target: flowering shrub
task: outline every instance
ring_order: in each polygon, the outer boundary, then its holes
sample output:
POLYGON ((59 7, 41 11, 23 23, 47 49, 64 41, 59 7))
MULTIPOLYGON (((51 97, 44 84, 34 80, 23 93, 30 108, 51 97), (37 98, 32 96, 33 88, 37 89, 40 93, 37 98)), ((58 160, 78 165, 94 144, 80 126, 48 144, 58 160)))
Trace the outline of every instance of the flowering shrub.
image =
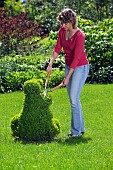
POLYGON ((12 12, 10 10, 8 11, 7 12, 3 9, 1 7, 0 12, 0 42, 1 49, 0 54, 1 56, 8 55, 12 53, 14 53, 18 54, 24 51, 25 52, 29 52, 27 51, 33 50, 33 48, 35 45, 37 41, 40 41, 38 40, 47 36, 48 35, 43 33, 43 29, 41 26, 42 23, 41 22, 29 21, 27 19, 27 13, 21 12, 18 16, 8 17, 7 18, 7 13, 10 12, 8 13, 12 12), (31 40, 32 40, 33 37, 39 37, 34 40, 35 44, 33 44, 31 40), (26 43, 27 45, 28 43, 31 48, 26 47, 26 43), (23 48, 24 46, 24 50, 23 48))

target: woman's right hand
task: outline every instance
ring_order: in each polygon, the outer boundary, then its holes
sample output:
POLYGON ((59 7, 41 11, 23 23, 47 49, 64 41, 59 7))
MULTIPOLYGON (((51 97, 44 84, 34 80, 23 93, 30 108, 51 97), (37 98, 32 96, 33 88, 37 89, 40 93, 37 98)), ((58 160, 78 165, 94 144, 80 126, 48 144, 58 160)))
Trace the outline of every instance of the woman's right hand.
POLYGON ((58 54, 57 53, 53 51, 53 53, 50 61, 46 70, 47 72, 47 74, 51 74, 52 72, 52 65, 57 57, 58 57, 58 54))
POLYGON ((52 65, 49 64, 46 70, 47 72, 47 74, 51 74, 52 72, 52 65))

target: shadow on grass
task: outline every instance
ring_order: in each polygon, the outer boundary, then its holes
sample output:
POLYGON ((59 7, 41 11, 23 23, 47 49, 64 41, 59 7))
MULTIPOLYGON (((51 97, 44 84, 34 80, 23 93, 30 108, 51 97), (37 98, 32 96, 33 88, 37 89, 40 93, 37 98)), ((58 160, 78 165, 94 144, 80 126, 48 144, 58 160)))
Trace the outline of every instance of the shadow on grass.
POLYGON ((56 138, 52 140, 48 141, 28 141, 20 139, 16 139, 13 141, 18 142, 19 142, 25 145, 28 144, 42 144, 54 142, 58 143, 62 145, 68 144, 69 145, 73 145, 77 144, 84 143, 84 144, 90 142, 88 141, 93 140, 89 137, 85 137, 81 136, 83 137, 75 137, 71 138, 73 137, 65 138, 56 138))
POLYGON ((25 145, 28 144, 40 144, 51 143, 52 141, 53 140, 43 141, 45 140, 41 141, 39 140, 40 141, 35 140, 29 141, 31 140, 24 140, 20 138, 16 138, 15 140, 14 138, 14 142, 19 142, 25 145))
POLYGON ((55 139, 55 141, 63 145, 63 144, 66 145, 64 144, 73 145, 83 143, 85 143, 83 144, 90 142, 88 141, 93 140, 89 137, 72 137, 74 138, 71 137, 69 138, 64 139, 66 140, 60 139, 55 139))

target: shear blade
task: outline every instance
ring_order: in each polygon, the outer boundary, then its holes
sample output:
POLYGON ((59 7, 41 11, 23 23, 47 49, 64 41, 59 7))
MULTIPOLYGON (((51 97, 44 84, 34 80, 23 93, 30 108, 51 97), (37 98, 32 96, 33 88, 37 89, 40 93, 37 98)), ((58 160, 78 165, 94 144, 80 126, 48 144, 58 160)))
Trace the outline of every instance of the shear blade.
POLYGON ((46 97, 47 91, 44 91, 44 97, 46 97))

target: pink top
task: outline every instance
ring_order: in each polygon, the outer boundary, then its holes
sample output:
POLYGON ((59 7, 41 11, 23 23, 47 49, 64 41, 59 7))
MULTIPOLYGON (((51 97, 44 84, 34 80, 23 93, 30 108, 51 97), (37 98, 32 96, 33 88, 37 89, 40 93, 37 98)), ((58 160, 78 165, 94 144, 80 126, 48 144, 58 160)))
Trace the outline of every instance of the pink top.
POLYGON ((78 66, 80 66, 88 64, 88 60, 86 54, 84 46, 85 40, 85 35, 79 28, 77 31, 70 39, 66 40, 66 31, 62 26, 59 30, 57 42, 55 47, 54 50, 58 55, 63 47, 63 49, 65 54, 65 61, 66 65, 70 67, 71 68, 75 69, 78 66))

